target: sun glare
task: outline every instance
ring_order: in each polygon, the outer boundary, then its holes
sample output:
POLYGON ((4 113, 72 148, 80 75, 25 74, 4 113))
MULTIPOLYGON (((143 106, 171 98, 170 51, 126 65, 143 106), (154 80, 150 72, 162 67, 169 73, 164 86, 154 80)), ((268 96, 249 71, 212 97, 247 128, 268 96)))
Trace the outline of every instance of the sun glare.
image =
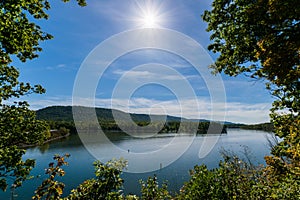
POLYGON ((136 14, 137 14, 133 20, 137 22, 137 26, 143 28, 158 28, 162 26, 164 12, 163 14, 162 10, 162 6, 161 4, 157 4, 152 1, 142 1, 140 2, 136 1, 136 14))
POLYGON ((141 21, 143 28, 154 28, 159 26, 159 21, 158 17, 153 14, 146 14, 141 20, 141 21))

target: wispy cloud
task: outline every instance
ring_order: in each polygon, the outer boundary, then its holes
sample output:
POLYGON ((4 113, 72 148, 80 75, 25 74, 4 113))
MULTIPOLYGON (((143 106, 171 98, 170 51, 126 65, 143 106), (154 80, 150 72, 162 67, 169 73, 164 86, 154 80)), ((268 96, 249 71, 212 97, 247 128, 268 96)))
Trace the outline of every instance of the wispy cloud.
POLYGON ((153 81, 160 80, 168 80, 173 81, 180 80, 188 78, 192 78, 194 76, 184 76, 176 74, 171 74, 159 72, 144 70, 131 70, 127 71, 123 70, 116 70, 112 73, 119 75, 123 75, 127 77, 125 78, 138 80, 141 79, 145 79, 153 81))
POLYGON ((59 65, 51 66, 46 67, 47 70, 53 70, 66 68, 68 66, 65 64, 57 64, 59 65))
POLYGON ((56 97, 48 97, 45 99, 46 98, 33 99, 33 97, 30 101, 29 99, 30 107, 32 110, 36 110, 50 106, 57 106, 62 105, 60 106, 72 105, 72 99, 71 97, 63 96, 58 96, 56 97))
POLYGON ((57 68, 65 68, 66 66, 66 64, 61 64, 57 65, 57 68))

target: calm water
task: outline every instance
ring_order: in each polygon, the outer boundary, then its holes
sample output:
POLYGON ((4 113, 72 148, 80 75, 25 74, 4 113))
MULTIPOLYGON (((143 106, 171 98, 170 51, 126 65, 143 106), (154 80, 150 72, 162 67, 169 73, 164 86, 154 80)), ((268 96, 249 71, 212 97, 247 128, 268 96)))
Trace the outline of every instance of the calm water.
MULTIPOLYGON (((233 151, 241 155, 245 146, 247 146, 251 152, 251 160, 259 164, 264 164, 264 156, 269 154, 269 146, 266 138, 270 134, 260 131, 233 129, 229 129, 228 134, 220 136, 217 143, 209 154, 205 158, 199 159, 199 149, 203 142, 204 137, 200 136, 195 137, 191 146, 185 151, 181 157, 171 164, 156 171, 145 173, 132 173, 124 172, 123 177, 125 181, 124 186, 124 190, 126 194, 131 193, 139 194, 140 188, 138 180, 142 179, 145 180, 150 176, 157 175, 161 183, 164 180, 168 180, 168 185, 169 189, 176 192, 189 177, 188 171, 196 165, 206 164, 209 168, 216 168, 221 158, 220 152, 222 148, 233 151)), ((41 182, 45 178, 44 171, 52 160, 53 154, 63 154, 68 153, 72 155, 68 160, 69 166, 64 167, 66 174, 61 180, 66 184, 65 194, 68 194, 70 190, 87 179, 94 177, 94 169, 92 163, 96 160, 86 149, 82 144, 80 138, 75 135, 61 141, 57 141, 44 146, 28 149, 24 158, 32 158, 36 159, 36 165, 31 174, 35 176, 41 175, 41 177, 30 180, 24 183, 23 187, 16 190, 17 197, 15 199, 25 200, 30 199, 34 191, 41 182)), ((146 139, 132 138, 122 134, 116 133, 111 140, 119 149, 130 149, 130 153, 139 152, 155 151, 170 143, 173 138, 168 135, 163 135, 146 139)), ((97 151, 105 152, 106 157, 101 159, 103 161, 108 160, 115 156, 115 152, 108 147, 105 143, 96 145, 97 151)), ((6 193, 0 192, 0 199, 10 199, 10 189, 6 193)), ((151 161, 147 162, 147 157, 145 157, 144 166, 149 165, 151 161)), ((181 136, 183 139, 190 136, 181 136)), ((181 143, 176 143, 173 148, 181 143)), ((208 136, 212 138, 217 136, 208 136)), ((172 152, 167 153, 172 154, 172 152)))

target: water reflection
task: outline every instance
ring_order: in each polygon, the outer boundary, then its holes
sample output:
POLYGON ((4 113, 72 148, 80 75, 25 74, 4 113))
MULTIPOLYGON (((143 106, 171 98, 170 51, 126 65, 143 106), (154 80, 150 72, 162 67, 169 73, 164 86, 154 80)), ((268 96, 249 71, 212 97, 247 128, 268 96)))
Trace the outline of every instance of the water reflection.
MULTIPOLYGON (((139 193, 140 187, 138 180, 142 179, 146 180, 149 176, 158 175, 159 181, 168 180, 169 189, 173 191, 178 191, 184 182, 188 180, 189 176, 188 172, 196 165, 205 164, 210 168, 218 167, 218 164, 221 159, 220 150, 223 148, 228 149, 242 156, 244 147, 247 146, 251 152, 251 159, 257 164, 264 164, 264 156, 269 154, 270 151, 267 139, 268 133, 260 131, 232 129, 229 129, 227 134, 222 135, 219 139, 217 144, 207 156, 203 158, 199 158, 199 150, 204 141, 202 136, 195 137, 191 145, 183 155, 169 166, 162 162, 157 164, 158 170, 153 172, 136 174, 124 172, 123 177, 125 181, 124 188, 126 193, 139 193), (159 168, 161 163, 162 169, 159 168)), ((96 159, 86 150, 78 136, 73 135, 68 138, 50 143, 40 147, 29 148, 24 158, 32 158, 36 159, 36 165, 31 174, 35 176, 40 175, 42 176, 25 182, 23 187, 16 190, 19 199, 30 199, 35 189, 42 181, 45 177, 44 170, 52 160, 53 154, 61 154, 70 153, 71 157, 68 160, 70 166, 64 167, 67 175, 61 179, 66 185, 65 194, 67 194, 74 188, 85 180, 94 177, 94 170, 92 164, 96 159)), ((121 133, 109 134, 109 139, 119 148, 124 149, 128 155, 134 152, 145 152, 157 149, 164 145, 168 144, 175 136, 171 134, 158 135, 151 138, 137 138, 121 133)), ((109 149, 105 143, 101 143, 94 146, 99 151, 103 151, 105 156, 101 158, 101 162, 112 158, 113 152, 109 149)), ((0 200, 10 199, 10 191, 4 193, 0 192, 0 200)), ((140 165, 149 165, 149 161, 146 156, 144 162, 140 165)), ((176 145, 181 145, 178 143, 172 147, 176 150, 176 145)), ((184 135, 182 138, 189 136, 184 135)), ((169 154, 173 154, 170 150, 169 154)))

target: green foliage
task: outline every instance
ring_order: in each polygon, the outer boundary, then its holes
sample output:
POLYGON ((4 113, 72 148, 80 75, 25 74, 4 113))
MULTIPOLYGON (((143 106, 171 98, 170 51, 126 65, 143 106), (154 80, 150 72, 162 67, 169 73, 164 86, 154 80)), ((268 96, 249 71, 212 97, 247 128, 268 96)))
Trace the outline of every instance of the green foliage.
POLYGON ((281 174, 278 176, 274 176, 270 174, 269 175, 267 171, 264 171, 264 175, 260 178, 260 182, 258 183, 253 187, 252 194, 253 197, 257 197, 257 199, 300 199, 300 181, 299 177, 300 176, 296 177, 292 174, 281 174), (272 179, 270 175, 274 177, 272 179))
POLYGON ((274 0, 248 1, 232 0, 214 0, 212 11, 205 11, 203 18, 208 24, 207 31, 211 31, 211 39, 213 42, 207 49, 221 53, 218 58, 215 64, 216 70, 220 72, 223 71, 227 74, 232 75, 236 75, 240 73, 247 72, 253 77, 265 77, 270 81, 278 85, 282 83, 294 83, 298 82, 299 72, 299 47, 300 43, 299 38, 299 16, 300 10, 298 2, 294 0, 280 1, 274 0))
POLYGON ((43 144, 47 143, 51 141, 64 138, 69 136, 70 132, 69 129, 68 129, 64 127, 61 127, 57 130, 53 130, 49 131, 49 136, 45 142, 43 144))
POLYGON ((300 119, 299 115, 300 111, 300 84, 299 80, 300 74, 300 3, 296 0, 288 0, 284 1, 274 0, 247 1, 237 0, 213 0, 213 7, 211 11, 205 11, 203 18, 208 24, 207 31, 211 31, 211 36, 212 44, 207 48, 220 55, 214 65, 215 72, 223 72, 232 76, 243 73, 255 79, 264 78, 267 82, 266 86, 276 98, 272 105, 271 114, 271 122, 274 126, 274 134, 283 139, 272 149, 272 156, 265 157, 267 165, 257 187, 256 194, 262 194, 262 199, 268 198, 273 199, 299 199, 299 194, 300 160, 300 119))
POLYGON ((146 200, 158 200, 171 199, 171 195, 169 193, 167 189, 167 184, 165 183, 163 183, 160 189, 159 184, 156 175, 152 176, 154 177, 149 177, 147 181, 145 182, 141 180, 140 183, 142 187, 141 192, 142 194, 141 199, 146 200))
MULTIPOLYGON (((87 4, 85 0, 77 0, 78 4, 78 5, 82 6, 86 6, 87 4)), ((68 2, 71 0, 63 0, 63 2, 68 2)))
POLYGON ((259 180, 260 174, 260 169, 240 159, 236 156, 232 156, 224 155, 224 161, 221 161, 218 168, 209 171, 205 165, 195 166, 193 170, 190 171, 191 178, 188 182, 184 184, 177 199, 253 199, 257 197, 252 196, 253 188, 259 180))
POLYGON ((69 130, 68 129, 64 127, 60 127, 58 131, 62 137, 63 136, 69 134, 69 130))
MULTIPOLYGON (((40 19, 48 19, 49 15, 45 12, 50 9, 50 3, 46 0, 20 0, 18 1, 1 1, 0 4, 0 154, 0 188, 5 191, 7 187, 7 179, 9 178, 13 180, 15 187, 20 186, 24 180, 26 180, 32 167, 34 167, 34 160, 29 160, 23 161, 22 156, 26 152, 18 147, 19 146, 30 144, 38 144, 43 142, 49 135, 48 126, 43 122, 35 119, 35 112, 31 111, 27 102, 17 100, 21 97, 33 93, 42 94, 46 90, 39 85, 32 86, 28 83, 19 82, 19 71, 16 67, 11 65, 14 57, 23 62, 36 58, 41 50, 40 42, 53 38, 50 34, 43 32, 40 26, 35 23, 40 19)), ((78 0, 78 4, 85 5, 84 0, 78 0)))
POLYGON ((242 160, 235 155, 227 152, 223 152, 224 161, 221 161, 218 168, 210 170, 204 165, 200 166, 196 166, 190 172, 191 177, 189 181, 184 184, 178 195, 172 197, 167 190, 167 184, 163 183, 160 188, 156 175, 149 177, 147 181, 140 181, 141 185, 141 196, 131 195, 124 196, 122 189, 123 185, 123 181, 120 176, 127 162, 123 160, 113 160, 104 164, 99 161, 94 162, 95 170, 95 178, 89 179, 85 181, 76 188, 72 190, 70 195, 64 198, 61 197, 64 188, 64 184, 55 180, 55 176, 64 176, 65 172, 61 167, 67 164, 65 160, 69 155, 62 156, 56 155, 54 158, 58 164, 50 163, 46 172, 49 176, 38 188, 33 199, 51 199, 78 200, 87 199, 136 200, 140 199, 149 200, 174 199, 268 199, 298 199, 300 196, 299 188, 300 178, 295 179, 293 175, 280 177, 280 179, 270 179, 269 175, 265 168, 252 166, 251 162, 242 160))
POLYGON ((34 167, 35 163, 34 161, 29 159, 25 161, 22 160, 25 150, 20 149, 19 146, 30 144, 38 144, 43 142, 48 135, 48 126, 43 122, 39 121, 35 119, 35 113, 29 110, 27 102, 19 102, 14 105, 7 105, 1 104, 0 107, 0 188, 5 191, 7 187, 7 179, 13 179, 13 184, 17 187, 21 186, 22 182, 27 179, 32 168, 34 167))
POLYGON ((264 78, 268 81, 267 88, 271 90, 273 95, 278 98, 273 104, 272 111, 286 109, 290 111, 295 115, 299 112, 300 104, 300 84, 299 80, 300 74, 300 62, 299 58, 300 36, 300 7, 297 0, 280 1, 276 0, 246 1, 232 0, 214 0, 212 11, 206 11, 202 17, 204 21, 208 22, 208 26, 207 31, 211 31, 211 36, 212 44, 209 45, 208 49, 216 53, 220 53, 214 67, 216 72, 223 72, 232 76, 235 76, 241 73, 245 73, 249 75, 253 78, 264 78))
POLYGON ((193 168, 195 169, 190 171, 190 175, 191 177, 189 181, 190 182, 185 183, 183 187, 181 188, 180 193, 177 198, 178 199, 217 199, 217 198, 222 196, 223 191, 222 190, 222 185, 219 184, 221 183, 214 180, 217 180, 217 174, 212 171, 208 170, 206 166, 202 165, 200 166, 196 166, 193 168))
POLYGON ((222 72, 234 76, 244 72, 253 78, 264 78, 268 81, 267 87, 277 99, 273 104, 272 111, 286 109, 293 113, 294 115, 298 115, 300 106, 300 84, 299 80, 300 74, 300 61, 299 57, 300 39, 300 7, 297 0, 280 1, 276 0, 246 1, 234 0, 214 0, 212 11, 205 11, 203 18, 208 24, 207 31, 211 31, 211 36, 212 44, 209 45, 208 49, 216 53, 220 53, 218 58, 214 66, 216 72, 222 72))
POLYGON ((49 168, 47 169, 45 173, 49 175, 49 176, 50 177, 43 181, 41 185, 39 186, 35 192, 35 196, 32 197, 32 199, 37 200, 43 199, 43 196, 46 200, 55 199, 59 199, 59 197, 63 194, 64 184, 55 180, 56 175, 57 176, 63 176, 65 175, 65 171, 61 168, 63 165, 68 165, 68 163, 64 160, 70 156, 69 154, 65 154, 64 156, 56 155, 52 158, 56 161, 56 166, 53 162, 49 164, 49 168))
MULTIPOLYGON (((50 5, 49 1, 45 0, 21 0, 17 1, 1 1, 0 6, 0 62, 2 70, 6 68, 2 68, 12 61, 11 55, 16 55, 20 60, 24 62, 29 59, 32 59, 38 57, 38 52, 42 51, 42 49, 39 45, 40 42, 54 38, 51 35, 42 31, 41 27, 31 20, 32 18, 37 19, 48 19, 49 15, 45 12, 50 9, 50 5)), ((18 71, 12 67, 8 67, 7 72, 14 72, 18 71)), ((83 6, 85 5, 85 1, 81 0, 78 0, 78 3, 83 6)))
MULTIPOLYGON (((46 179, 45 179, 35 192, 35 195, 31 198, 36 200, 43 199, 49 200, 51 199, 56 200, 60 199, 71 200, 94 199, 92 200, 101 199, 109 199, 113 200, 118 199, 124 199, 122 196, 122 191, 123 181, 120 177, 122 170, 127 166, 127 161, 122 159, 118 160, 111 160, 104 164, 99 161, 94 162, 95 172, 95 178, 86 180, 75 189, 72 190, 70 195, 64 198, 61 197, 65 186, 64 183, 55 180, 56 176, 64 176, 65 172, 62 167, 69 164, 65 160, 71 155, 65 154, 64 156, 56 155, 53 158, 57 164, 51 162, 45 172, 50 176, 46 179)), ((137 199, 133 196, 129 196, 125 199, 137 199)))
POLYGON ((27 179, 29 174, 35 163, 34 160, 27 159, 26 161, 21 160, 20 158, 24 155, 25 151, 24 150, 20 150, 16 145, 9 147, 3 147, 3 145, 0 149, 0 171, 1 169, 0 177, 1 175, 0 182, 0 188, 4 191, 6 190, 7 186, 7 180, 5 179, 11 178, 13 179, 15 187, 19 187, 22 183, 23 181, 27 179))
POLYGON ((85 199, 95 199, 93 200, 102 199, 117 199, 121 198, 122 191, 121 190, 123 185, 123 181, 120 176, 123 170, 127 165, 127 161, 122 159, 118 160, 113 160, 108 162, 104 164, 99 161, 94 162, 95 172, 96 178, 87 180, 80 184, 76 189, 72 190, 72 192, 66 199, 74 200, 85 199))
MULTIPOLYGON (((121 177, 122 171, 127 165, 127 161, 123 159, 115 160, 111 160, 104 164, 99 161, 94 162, 95 172, 95 178, 89 179, 80 184, 77 188, 72 190, 70 195, 64 198, 61 198, 62 193, 63 195, 64 184, 55 180, 56 176, 64 176, 65 172, 61 166, 69 164, 64 160, 70 156, 67 154, 63 156, 55 155, 53 159, 57 162, 55 163, 50 163, 48 168, 46 172, 49 176, 37 189, 34 196, 31 198, 36 200, 43 199, 49 200, 52 199, 60 200, 58 199, 71 200, 91 200, 89 199, 98 200, 96 199, 102 200, 106 199, 111 200, 117 200, 115 199, 124 200, 137 200, 141 198, 135 195, 127 195, 125 197, 122 190, 123 186, 123 181, 121 177)), ((142 186, 141 192, 142 194, 141 199, 150 200, 172 199, 168 191, 165 183, 164 182, 160 188, 156 176, 152 177, 149 177, 147 181, 145 182, 141 180, 140 182, 142 186)))
POLYGON ((242 125, 239 127, 243 129, 256 130, 260 130, 269 132, 273 132, 274 130, 274 125, 271 123, 262 123, 260 124, 246 125, 242 125))
POLYGON ((140 200, 138 199, 140 198, 135 195, 127 195, 123 198, 124 197, 120 197, 121 199, 130 200, 140 200))

